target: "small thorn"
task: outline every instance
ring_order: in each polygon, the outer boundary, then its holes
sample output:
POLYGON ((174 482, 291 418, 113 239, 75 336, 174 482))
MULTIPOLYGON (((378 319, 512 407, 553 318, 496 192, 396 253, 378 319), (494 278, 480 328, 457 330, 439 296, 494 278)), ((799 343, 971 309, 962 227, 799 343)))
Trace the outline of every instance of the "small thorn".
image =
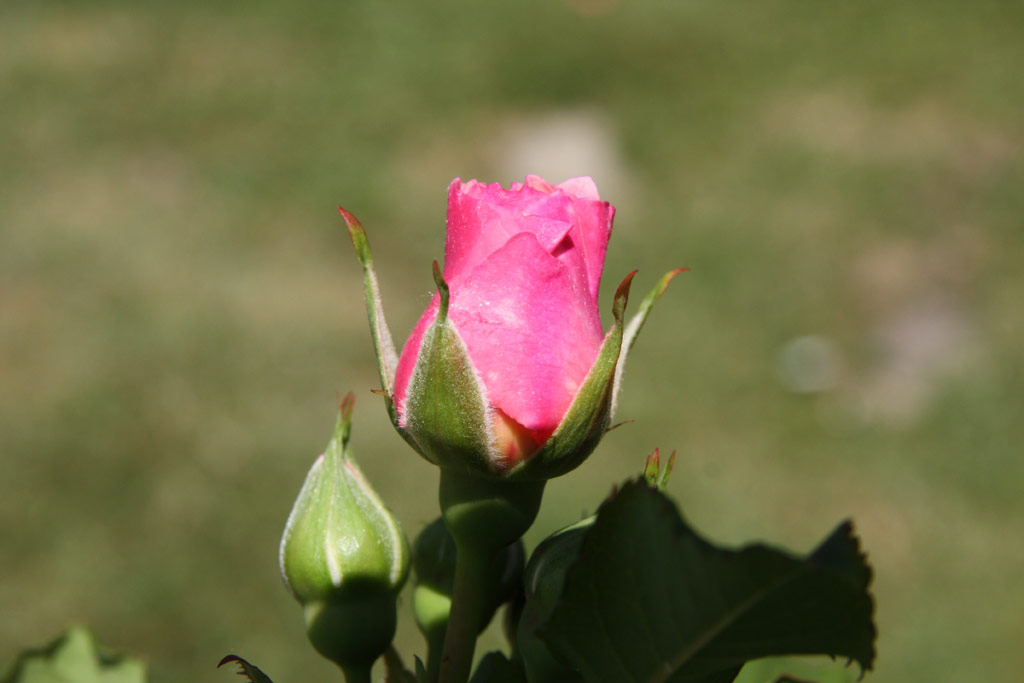
POLYGON ((358 257, 361 264, 366 268, 368 264, 372 262, 372 256, 366 234, 365 230, 356 217, 339 205, 338 207, 339 212, 346 223, 349 235, 358 257))
POLYGON ((346 420, 350 420, 356 400, 355 394, 350 390, 340 401, 339 406, 340 411, 344 415, 346 420))
POLYGON ((231 662, 238 661, 241 659, 237 656, 232 654, 224 657, 220 661, 217 666, 218 669, 225 664, 231 662))
POLYGON ((624 425, 629 424, 636 421, 632 419, 628 419, 618 423, 606 429, 606 433, 618 428, 624 425))
POLYGON ((363 233, 365 236, 365 231, 360 222, 354 215, 339 205, 338 208, 339 212, 345 221, 351 237, 354 241, 356 233, 363 233))
POLYGON ((361 225, 357 218, 351 213, 342 207, 338 205, 338 210, 350 228, 354 226, 357 226, 361 228, 361 225))
POLYGON ((635 270, 627 274, 617 289, 613 299, 613 303, 612 308, 613 316, 617 321, 621 320, 627 304, 632 280, 639 271, 635 270))

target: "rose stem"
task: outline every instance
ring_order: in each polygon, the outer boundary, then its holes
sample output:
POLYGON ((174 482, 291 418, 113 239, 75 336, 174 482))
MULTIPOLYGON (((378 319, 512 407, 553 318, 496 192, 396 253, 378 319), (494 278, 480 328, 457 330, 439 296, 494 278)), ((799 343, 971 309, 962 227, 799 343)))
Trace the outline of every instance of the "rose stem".
POLYGON ((343 665, 342 669, 344 677, 346 683, 372 683, 372 678, 371 673, 372 665, 343 665))
POLYGON ((469 678, 488 585, 488 570, 492 553, 467 543, 457 544, 455 575, 450 615, 440 665, 440 683, 465 683, 469 678))

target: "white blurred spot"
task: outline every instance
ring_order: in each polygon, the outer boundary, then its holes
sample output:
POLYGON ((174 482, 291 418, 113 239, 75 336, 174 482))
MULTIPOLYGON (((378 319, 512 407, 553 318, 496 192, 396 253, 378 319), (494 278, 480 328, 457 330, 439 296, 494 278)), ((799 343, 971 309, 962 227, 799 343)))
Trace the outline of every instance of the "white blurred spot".
POLYGON ((829 390, 835 387, 841 379, 844 365, 843 356, 837 344, 829 338, 816 335, 809 335, 793 339, 785 344, 779 352, 777 369, 782 382, 791 390, 798 393, 817 393, 829 390))
POLYGON ((507 125, 497 137, 497 145, 494 151, 496 169, 500 178, 522 178, 529 174, 538 174, 554 185, 572 177, 589 176, 593 178, 603 199, 620 202, 626 190, 624 166, 619 154, 619 141, 611 121, 599 111, 591 109, 554 110, 516 119, 507 125))
POLYGON ((916 419, 924 410, 943 378, 966 367, 978 353, 978 341, 962 310, 943 297, 931 296, 918 301, 886 319, 875 331, 876 341, 880 354, 879 361, 862 389, 862 397, 866 404, 870 419, 879 419, 892 423, 909 423, 916 419))

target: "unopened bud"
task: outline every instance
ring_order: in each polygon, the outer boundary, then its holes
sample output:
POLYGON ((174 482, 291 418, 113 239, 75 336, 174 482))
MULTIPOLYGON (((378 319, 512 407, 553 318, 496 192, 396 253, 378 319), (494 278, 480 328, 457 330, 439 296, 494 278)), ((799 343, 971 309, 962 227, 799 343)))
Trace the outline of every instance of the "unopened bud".
POLYGON ((387 649, 394 634, 396 620, 395 607, 396 596, 407 578, 409 567, 408 543, 400 527, 356 465, 348 450, 353 399, 350 393, 342 403, 337 425, 325 452, 314 463, 308 474, 287 522, 280 548, 281 571, 288 588, 303 606, 308 635, 319 653, 343 666, 368 666, 387 649))

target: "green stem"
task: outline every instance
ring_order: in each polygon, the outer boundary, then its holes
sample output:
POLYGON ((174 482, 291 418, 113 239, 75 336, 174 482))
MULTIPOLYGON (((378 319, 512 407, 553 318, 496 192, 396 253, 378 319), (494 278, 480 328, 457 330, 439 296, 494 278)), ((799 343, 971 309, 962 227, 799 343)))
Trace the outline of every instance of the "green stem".
POLYGON ((493 552, 487 551, 481 552, 480 548, 465 544, 457 545, 456 565, 451 610, 439 670, 439 683, 465 683, 469 679, 477 637, 490 583, 487 574, 493 552))
POLYGON ((482 613, 494 583, 489 575, 492 559, 498 551, 521 537, 534 521, 543 495, 544 481, 517 483, 478 477, 448 469, 442 469, 439 494, 442 516, 456 544, 456 565, 451 608, 440 667, 439 683, 466 683, 470 676, 476 639, 481 626, 482 613))
POLYGON ((436 629, 431 631, 427 638, 428 652, 426 668, 427 672, 427 680, 433 682, 438 681, 440 670, 440 666, 443 655, 443 649, 445 641, 445 629, 436 629))
POLYGON ((372 664, 370 665, 357 665, 341 666, 346 683, 372 683, 372 664))

